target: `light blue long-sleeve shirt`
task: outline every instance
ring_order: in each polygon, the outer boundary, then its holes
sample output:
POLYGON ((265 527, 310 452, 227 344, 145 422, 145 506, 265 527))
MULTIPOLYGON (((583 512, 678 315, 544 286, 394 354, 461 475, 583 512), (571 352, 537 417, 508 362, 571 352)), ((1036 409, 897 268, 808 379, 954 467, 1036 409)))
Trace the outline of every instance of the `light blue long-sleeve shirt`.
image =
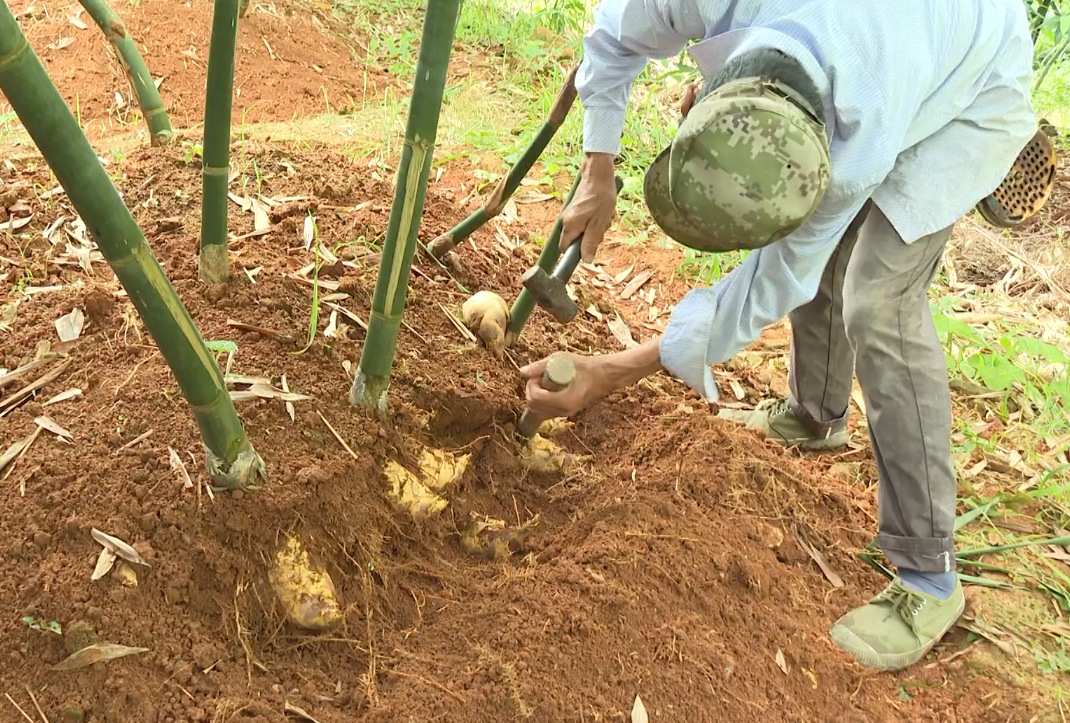
POLYGON ((735 57, 757 48, 776 48, 797 59, 824 98, 833 176, 826 197, 810 220, 786 239, 751 253, 745 262, 712 287, 692 290, 673 310, 661 346, 661 361, 669 371, 708 398, 718 398, 709 366, 726 360, 757 338, 763 328, 815 297, 824 267, 851 220, 870 197, 908 244, 951 225, 1000 184, 1037 126, 1030 100, 1032 45, 1022 0, 895 0, 604 0, 595 8, 595 24, 584 40, 584 58, 577 76, 577 88, 585 110, 584 150, 617 155, 631 86, 649 59, 673 57, 691 40, 705 39, 689 51, 704 75, 710 76, 735 57))

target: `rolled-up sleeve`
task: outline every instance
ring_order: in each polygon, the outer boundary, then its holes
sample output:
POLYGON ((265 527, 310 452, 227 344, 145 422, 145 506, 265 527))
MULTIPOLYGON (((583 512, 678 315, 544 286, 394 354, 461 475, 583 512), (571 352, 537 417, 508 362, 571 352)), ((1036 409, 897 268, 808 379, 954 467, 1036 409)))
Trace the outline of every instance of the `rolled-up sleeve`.
POLYGON ((584 125, 584 151, 618 155, 624 126, 626 109, 633 83, 650 58, 667 58, 678 54, 689 40, 703 37, 706 30, 695 0, 603 0, 594 9, 594 25, 584 38, 584 57, 577 74, 576 87, 585 112, 584 125))
POLYGON ((815 297, 825 266, 850 223, 869 197, 871 189, 845 202, 821 208, 798 230, 784 239, 750 253, 744 262, 711 287, 691 290, 674 308, 660 347, 661 362, 668 371, 711 401, 718 400, 718 393, 709 367, 723 362, 757 339, 763 329, 815 297))

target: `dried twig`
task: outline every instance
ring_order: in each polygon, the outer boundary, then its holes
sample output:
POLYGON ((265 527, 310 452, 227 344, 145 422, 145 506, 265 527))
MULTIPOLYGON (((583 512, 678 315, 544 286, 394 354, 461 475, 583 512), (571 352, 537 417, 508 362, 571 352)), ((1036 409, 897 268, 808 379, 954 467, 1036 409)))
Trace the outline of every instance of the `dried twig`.
POLYGON ((41 708, 34 694, 28 685, 26 685, 26 690, 39 714, 40 714, 43 721, 43 723, 50 723, 48 718, 41 708))
POLYGON ((19 406, 35 392, 53 381, 66 371, 72 361, 66 360, 58 367, 29 385, 16 392, 6 399, 0 402, 0 418, 4 417, 19 406))
POLYGON ((360 459, 334 428, 327 420, 322 413, 317 410, 317 413, 321 419, 337 440, 355 461, 360 459))
POLYGON ((247 324, 231 319, 226 320, 227 326, 241 330, 252 332, 275 338, 287 343, 292 343, 295 341, 294 337, 275 330, 259 326, 247 324))
POLYGON ((154 430, 150 430, 139 436, 114 451, 113 456, 119 454, 143 441, 153 434, 154 430))
POLYGON ((0 389, 6 388, 32 372, 48 364, 61 356, 53 353, 49 353, 0 377, 0 389))
POLYGON ((27 714, 14 700, 9 694, 5 693, 5 696, 9 701, 21 714, 25 720, 29 721, 29 723, 36 723, 36 721, 27 714))

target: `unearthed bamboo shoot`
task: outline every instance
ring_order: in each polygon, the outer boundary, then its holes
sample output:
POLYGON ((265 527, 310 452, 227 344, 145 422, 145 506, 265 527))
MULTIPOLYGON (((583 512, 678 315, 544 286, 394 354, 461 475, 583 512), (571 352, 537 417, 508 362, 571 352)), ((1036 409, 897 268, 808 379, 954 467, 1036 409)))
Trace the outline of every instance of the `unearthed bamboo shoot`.
POLYGON ((482 207, 471 214, 452 229, 439 236, 428 245, 428 251, 439 260, 492 218, 499 214, 531 168, 541 155, 565 120, 576 98, 575 77, 577 68, 573 68, 567 78, 566 83, 554 103, 546 120, 531 143, 506 176, 500 180, 482 207))
POLYGON ((149 130, 152 146, 166 145, 171 142, 174 136, 162 99, 145 63, 122 21, 104 0, 78 0, 114 47, 133 89, 149 130))
POLYGON ((6 3, 0 3, 0 88, 43 155, 114 272, 122 284, 173 373, 192 410, 204 440, 209 471, 217 484, 233 488, 247 486, 263 473, 263 462, 250 444, 227 391, 221 373, 199 333, 75 119, 24 36, 6 3))
POLYGON ((202 171, 202 216, 199 275, 204 283, 225 282, 228 276, 227 231, 230 130, 232 105, 234 69, 239 0, 215 0, 207 76, 202 171))
MULTIPOLYGON (((534 298, 527 289, 522 289, 510 310, 506 341, 507 346, 511 346, 519 336, 523 328, 534 309, 536 303, 534 298)), ((538 259, 537 265, 549 273, 552 272, 560 256, 560 240, 562 232, 562 217, 560 213, 538 259)), ((581 178, 578 174, 564 202, 563 208, 567 208, 575 193, 581 178)))
POLYGON ((404 145, 396 176, 394 196, 373 299, 368 331, 350 397, 354 405, 385 410, 392 364, 401 323, 412 260, 415 252, 446 80, 446 76, 461 0, 428 0, 407 123, 404 145))

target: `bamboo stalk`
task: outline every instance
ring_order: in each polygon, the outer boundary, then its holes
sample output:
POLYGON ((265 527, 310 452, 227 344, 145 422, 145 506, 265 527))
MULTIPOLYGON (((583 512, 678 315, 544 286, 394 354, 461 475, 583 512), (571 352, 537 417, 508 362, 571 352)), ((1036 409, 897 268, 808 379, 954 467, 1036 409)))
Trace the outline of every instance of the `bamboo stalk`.
MULTIPOLYGON (((534 309, 536 301, 527 290, 522 288, 510 310, 507 331, 507 345, 512 345, 518 337, 534 309)), ((560 242, 563 226, 562 216, 560 213, 557 219, 537 261, 537 265, 549 273, 552 272, 560 256, 560 242)), ((570 203, 578 187, 581 178, 578 173, 565 200, 562 212, 570 203)))
POLYGON ((415 252, 446 80, 446 76, 461 0, 428 0, 407 123, 404 145, 396 177, 394 197, 375 290, 367 335, 350 395, 352 404, 384 411, 391 370, 402 319, 410 269, 415 252))
POLYGON ((507 174, 498 183, 483 205, 453 228, 434 239, 428 246, 429 253, 439 260, 491 219, 500 213, 508 200, 515 192, 528 172, 541 155, 560 127, 564 122, 576 99, 575 78, 578 66, 569 73, 565 84, 556 99, 546 120, 528 147, 507 174))
POLYGON ((203 283, 218 283, 228 279, 227 235, 229 158, 230 131, 239 0, 215 0, 207 74, 202 171, 202 216, 199 265, 199 277, 203 283))
POLYGON ((147 67, 134 42, 122 21, 104 0, 78 0, 114 47, 135 94, 150 133, 151 145, 156 146, 166 145, 175 138, 163 101, 147 67))
POLYGON ((263 474, 263 462, 250 444, 228 394, 221 373, 188 314, 75 119, 24 36, 6 3, 0 3, 0 88, 43 155, 125 290, 174 374, 182 392, 189 403, 204 440, 209 471, 218 485, 235 488, 247 485, 263 474))

